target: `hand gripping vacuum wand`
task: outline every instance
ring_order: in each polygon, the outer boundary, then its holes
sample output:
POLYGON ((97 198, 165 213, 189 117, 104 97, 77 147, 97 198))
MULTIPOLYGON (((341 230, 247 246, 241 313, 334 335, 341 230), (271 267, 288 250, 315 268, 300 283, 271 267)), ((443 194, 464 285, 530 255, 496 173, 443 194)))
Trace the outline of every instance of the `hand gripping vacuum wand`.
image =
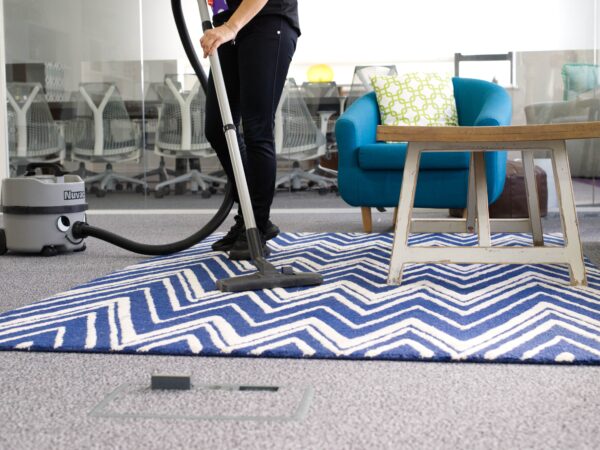
MULTIPOLYGON (((209 58, 211 70, 221 114, 226 139, 234 173, 241 208, 245 223, 248 243, 252 260, 259 272, 250 275, 234 277, 217 281, 217 288, 222 291, 233 292, 281 287, 295 287, 321 284, 323 280, 321 274, 295 272, 292 267, 287 266, 279 270, 266 260, 263 253, 260 233, 257 228, 237 139, 236 129, 232 117, 219 58, 217 51, 209 58)), ((198 4, 204 32, 212 28, 208 7, 206 0, 198 0, 198 4)))

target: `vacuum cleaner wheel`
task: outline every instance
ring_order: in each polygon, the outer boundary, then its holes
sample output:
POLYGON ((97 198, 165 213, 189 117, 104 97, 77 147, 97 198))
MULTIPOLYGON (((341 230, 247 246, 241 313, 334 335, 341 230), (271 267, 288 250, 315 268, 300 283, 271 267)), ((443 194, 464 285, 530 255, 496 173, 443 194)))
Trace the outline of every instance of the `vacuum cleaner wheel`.
POLYGON ((58 255, 59 251, 58 250, 55 246, 51 245, 47 246, 42 247, 41 255, 45 257, 52 257, 58 255))
POLYGON ((83 252, 85 251, 87 247, 86 248, 86 244, 83 244, 80 248, 74 249, 73 252, 83 252))

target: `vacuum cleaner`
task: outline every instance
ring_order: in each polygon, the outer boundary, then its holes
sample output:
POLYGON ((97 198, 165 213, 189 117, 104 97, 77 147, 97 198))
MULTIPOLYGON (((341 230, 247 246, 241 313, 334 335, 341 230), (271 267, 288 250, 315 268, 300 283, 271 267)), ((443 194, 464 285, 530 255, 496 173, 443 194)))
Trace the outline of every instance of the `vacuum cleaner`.
POLYGON ((86 221, 87 204, 85 197, 85 182, 77 175, 64 174, 59 164, 29 164, 23 177, 5 179, 2 186, 2 209, 4 216, 4 230, 0 230, 0 254, 9 250, 20 253, 40 253, 45 256, 53 256, 61 252, 86 250, 83 239, 77 239, 69 232, 74 223, 86 221), (43 169, 49 173, 36 175, 37 168, 43 169))
MULTIPOLYGON (((9 251, 17 253, 40 253, 46 256, 52 256, 65 251, 85 251, 84 238, 94 237, 133 252, 146 255, 165 255, 184 250, 203 240, 215 231, 228 215, 234 203, 232 183, 227 184, 223 202, 216 214, 203 228, 188 238, 170 244, 150 245, 135 242, 105 230, 89 225, 85 213, 87 207, 84 182, 77 176, 63 173, 60 167, 50 164, 29 164, 24 177, 4 179, 2 186, 2 209, 5 229, 0 229, 0 255, 9 251)), ((312 272, 298 272, 289 266, 278 269, 265 259, 262 248, 260 234, 256 224, 224 81, 219 59, 216 53, 209 59, 235 179, 238 196, 245 224, 251 258, 257 272, 247 275, 217 280, 216 288, 224 292, 233 292, 318 285, 323 282, 322 275, 312 272)), ((171 5, 178 32, 188 58, 204 90, 207 90, 208 81, 196 54, 187 29, 180 0, 171 0, 171 5)), ((197 0, 204 32, 213 27, 206 0, 197 0)))

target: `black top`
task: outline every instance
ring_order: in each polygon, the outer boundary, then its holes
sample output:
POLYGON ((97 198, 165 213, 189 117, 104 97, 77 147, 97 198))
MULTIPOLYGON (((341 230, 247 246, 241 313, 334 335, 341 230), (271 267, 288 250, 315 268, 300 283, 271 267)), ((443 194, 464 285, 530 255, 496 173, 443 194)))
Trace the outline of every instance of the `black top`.
MULTIPOLYGON (((284 17, 297 32, 300 36, 300 31, 298 11, 298 0, 268 0, 266 4, 256 16, 277 15, 284 17)), ((243 0, 227 0, 229 10, 218 14, 213 18, 215 24, 221 24, 227 20, 239 6, 243 0)))

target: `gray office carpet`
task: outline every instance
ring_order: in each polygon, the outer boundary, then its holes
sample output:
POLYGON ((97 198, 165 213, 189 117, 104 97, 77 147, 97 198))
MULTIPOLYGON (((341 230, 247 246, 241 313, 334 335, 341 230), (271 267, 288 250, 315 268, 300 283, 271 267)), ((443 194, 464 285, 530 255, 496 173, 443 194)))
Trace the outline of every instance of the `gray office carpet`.
MULTIPOLYGON (((522 365, 305 360, 107 355, 0 352, 0 449, 157 448, 231 449, 498 448, 600 448, 600 367, 573 367, 522 365), (146 391, 152 373, 190 373, 195 384, 281 386, 280 392, 204 391, 193 390, 187 393, 154 393, 146 391), (276 417, 291 417, 299 404, 297 393, 304 388, 311 391, 304 420, 281 420, 276 417), (207 415, 234 415, 238 419, 198 419, 207 415), (105 400, 109 394, 119 388, 126 389, 121 397, 105 400), (89 414, 104 400, 102 414, 89 414), (186 415, 175 420, 168 415, 186 415)), ((140 260, 137 256, 90 239, 86 253, 48 258, 5 256, 0 259, 0 312, 25 305, 140 260)), ((190 234, 207 216, 92 216, 89 222, 150 242, 165 242, 190 234)), ((275 215, 274 220, 286 231, 361 231, 359 211, 353 214, 275 215)), ((581 217, 581 224, 586 253, 598 264, 600 260, 600 217, 581 217)), ((375 231, 389 231, 391 213, 375 215, 375 231)), ((546 220, 547 232, 559 229, 557 217, 546 220)))
MULTIPOLYGON (((193 194, 189 191, 182 195, 173 194, 157 199, 152 192, 145 196, 130 192, 110 193, 104 197, 99 198, 92 194, 88 195, 87 201, 91 209, 121 209, 125 210, 156 209, 215 209, 219 207, 224 197, 223 193, 220 191, 209 198, 204 198, 199 194, 193 194)), ((346 204, 337 193, 330 192, 325 195, 319 195, 316 190, 291 191, 283 189, 278 189, 274 198, 273 208, 347 208, 346 204)))

